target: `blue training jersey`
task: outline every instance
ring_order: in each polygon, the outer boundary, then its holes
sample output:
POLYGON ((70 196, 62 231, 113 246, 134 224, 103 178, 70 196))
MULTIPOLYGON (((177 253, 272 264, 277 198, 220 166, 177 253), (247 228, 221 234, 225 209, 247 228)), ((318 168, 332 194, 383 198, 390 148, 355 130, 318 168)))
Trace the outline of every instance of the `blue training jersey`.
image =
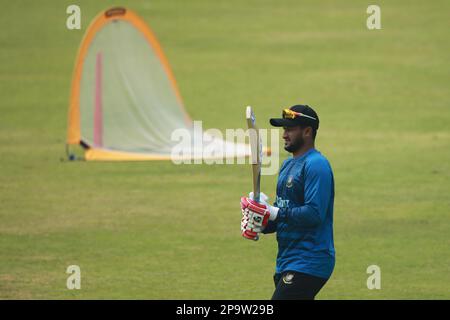
POLYGON ((278 251, 276 266, 276 272, 295 271, 304 273, 323 278, 329 278, 334 268, 335 262, 335 253, 333 235, 334 176, 331 167, 327 159, 316 149, 311 149, 302 156, 285 160, 280 169, 277 186, 277 196, 274 205, 280 208, 276 221, 270 221, 263 233, 277 233, 278 251))

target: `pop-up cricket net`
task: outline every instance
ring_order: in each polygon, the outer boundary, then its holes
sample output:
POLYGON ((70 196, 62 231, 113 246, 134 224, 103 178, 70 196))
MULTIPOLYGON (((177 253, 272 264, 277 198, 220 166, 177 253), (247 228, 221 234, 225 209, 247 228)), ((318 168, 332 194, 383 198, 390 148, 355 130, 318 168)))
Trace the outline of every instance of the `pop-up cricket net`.
POLYGON ((193 140, 204 139, 205 135, 194 130, 192 121, 186 112, 172 72, 159 44, 152 31, 136 14, 126 8, 113 8, 98 15, 90 25, 81 43, 76 61, 72 84, 69 112, 67 141, 69 158, 73 159, 72 149, 73 145, 83 146, 84 160, 164 160, 173 159, 173 149, 175 145, 180 149, 180 140, 174 141, 172 135, 175 129, 183 129, 192 133, 192 141, 185 140, 184 150, 180 153, 184 159, 188 153, 191 158, 244 157, 249 155, 249 145, 226 141, 220 138, 212 138, 216 146, 214 154, 207 154, 195 146, 202 146, 201 142, 194 144, 193 140))

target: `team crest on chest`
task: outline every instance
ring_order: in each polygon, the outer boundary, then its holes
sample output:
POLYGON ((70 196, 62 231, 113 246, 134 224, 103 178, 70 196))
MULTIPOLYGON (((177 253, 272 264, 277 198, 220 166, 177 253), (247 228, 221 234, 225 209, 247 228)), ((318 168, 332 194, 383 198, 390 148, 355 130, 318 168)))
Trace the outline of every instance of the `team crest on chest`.
POLYGON ((286 185, 287 188, 291 188, 293 186, 293 182, 294 178, 293 176, 289 176, 287 180, 286 185))

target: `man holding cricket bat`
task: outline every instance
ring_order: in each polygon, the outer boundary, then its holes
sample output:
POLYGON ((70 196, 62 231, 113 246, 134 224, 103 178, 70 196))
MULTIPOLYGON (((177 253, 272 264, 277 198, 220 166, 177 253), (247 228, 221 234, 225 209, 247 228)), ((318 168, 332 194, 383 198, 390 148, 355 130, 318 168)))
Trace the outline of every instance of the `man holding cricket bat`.
POLYGON ((242 217, 241 226, 242 235, 248 239, 257 240, 260 233, 267 234, 276 232, 278 249, 274 279, 276 288, 271 299, 313 299, 325 284, 331 275, 335 264, 335 253, 333 237, 333 223, 334 181, 332 169, 328 161, 320 152, 315 149, 315 139, 319 124, 318 114, 310 107, 306 105, 296 105, 288 109, 284 109, 280 119, 269 119, 272 126, 284 128, 283 138, 285 142, 284 149, 293 154, 281 166, 278 179, 276 200, 273 206, 268 203, 268 197, 258 190, 254 192, 260 195, 254 198, 252 191, 249 196, 241 198, 242 217))

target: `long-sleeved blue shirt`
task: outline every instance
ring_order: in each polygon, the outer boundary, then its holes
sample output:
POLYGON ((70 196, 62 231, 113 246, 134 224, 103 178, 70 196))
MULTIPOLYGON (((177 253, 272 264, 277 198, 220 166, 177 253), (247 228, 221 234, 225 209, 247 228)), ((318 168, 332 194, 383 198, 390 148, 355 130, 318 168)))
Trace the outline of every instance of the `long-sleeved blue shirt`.
POLYGON ((277 196, 274 205, 280 208, 276 221, 270 221, 263 233, 277 233, 278 251, 276 266, 276 272, 295 271, 304 273, 323 278, 329 278, 334 268, 335 262, 335 254, 333 234, 334 177, 331 167, 327 159, 316 149, 311 149, 302 156, 285 160, 280 169, 277 186, 277 196))

